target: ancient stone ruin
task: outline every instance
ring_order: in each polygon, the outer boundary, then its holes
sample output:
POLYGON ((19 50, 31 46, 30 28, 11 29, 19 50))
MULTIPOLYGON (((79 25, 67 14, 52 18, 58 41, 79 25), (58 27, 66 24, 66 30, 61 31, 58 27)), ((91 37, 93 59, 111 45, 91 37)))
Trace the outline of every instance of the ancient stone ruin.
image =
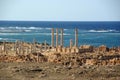
POLYGON ((51 62, 58 63, 62 64, 66 66, 74 66, 91 65, 120 65, 120 47, 117 47, 109 48, 104 45, 98 46, 100 47, 96 47, 89 45, 83 45, 79 46, 78 43, 78 29, 75 29, 75 37, 74 41, 75 41, 74 43, 72 39, 68 40, 70 41, 70 45, 66 47, 64 45, 64 29, 56 29, 52 28, 51 31, 51 45, 47 44, 46 39, 45 42, 41 44, 36 42, 34 39, 32 43, 22 42, 23 41, 10 42, 4 41, 0 42, 0 62, 35 62, 51 62), (54 34, 56 34, 56 38, 55 36, 54 34))

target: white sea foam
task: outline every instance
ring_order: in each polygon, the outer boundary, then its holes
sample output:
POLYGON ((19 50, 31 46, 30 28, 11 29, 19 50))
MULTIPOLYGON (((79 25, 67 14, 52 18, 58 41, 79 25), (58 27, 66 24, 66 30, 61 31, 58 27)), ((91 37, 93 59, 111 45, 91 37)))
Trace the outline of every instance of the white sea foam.
POLYGON ((27 32, 31 32, 31 30, 27 30, 29 29, 23 31, 27 32))
POLYGON ((16 33, 25 32, 27 30, 13 30, 7 29, 5 30, 0 30, 0 33, 16 33))
MULTIPOLYGON (((0 27, 0 33, 14 33, 27 32, 38 32, 44 30, 51 30, 51 28, 47 27, 36 27, 32 26, 28 27, 23 27, 17 26, 15 27, 12 26, 8 27, 0 27)), ((65 31, 69 29, 64 29, 65 31)), ((66 33, 65 35, 67 35, 66 33)))
POLYGON ((4 30, 5 28, 4 27, 0 27, 0 30, 4 30))
MULTIPOLYGON (((27 27, 23 27, 17 26, 15 27, 12 26, 8 27, 0 27, 0 32, 4 32, 2 33, 6 32, 10 33, 8 32, 12 33, 25 32, 38 32, 44 30, 49 30, 52 28, 46 27, 39 27, 41 26, 37 27, 33 26, 27 27)), ((120 31, 118 31, 113 29, 103 30, 105 29, 101 30, 93 30, 95 29, 91 30, 80 30, 79 28, 79 32, 100 32, 98 33, 106 32, 104 33, 109 32, 120 32, 120 31)), ((68 31, 72 29, 64 29, 64 31, 68 31)))
POLYGON ((66 31, 69 29, 64 29, 66 31))
POLYGON ((120 32, 116 30, 90 30, 87 32, 100 32, 98 33, 103 32, 120 32))
MULTIPOLYGON (((0 27, 1 31, 3 29, 13 29, 11 30, 16 29, 16 30, 23 29, 21 30, 30 29, 45 29, 50 30, 52 28, 48 27, 36 27, 32 26, 28 27, 23 27, 17 26, 15 27, 11 26, 9 27, 0 27)), ((63 30, 67 30, 69 29, 65 29, 63 30)))
POLYGON ((3 38, 0 38, 1 41, 3 38))
MULTIPOLYGON (((34 34, 41 35, 51 35, 51 33, 36 33, 34 34)), ((62 35, 70 35, 72 34, 65 33, 62 35)), ((56 33, 53 34, 56 35, 56 33)), ((61 35, 60 33, 59 35, 61 35)))
POLYGON ((63 35, 72 35, 70 34, 64 33, 63 35))
POLYGON ((7 38, 0 38, 1 42, 2 40, 11 41, 19 40, 19 39, 7 38))
POLYGON ((17 27, 19 26, 14 27, 10 26, 11 27, 0 27, 0 31, 3 30, 26 30, 24 31, 29 30, 44 30, 42 29, 50 30, 52 28, 46 28, 42 27, 44 28, 40 27, 33 27, 35 26, 27 27, 17 27))
POLYGON ((37 29, 34 27, 30 27, 27 29, 37 29))

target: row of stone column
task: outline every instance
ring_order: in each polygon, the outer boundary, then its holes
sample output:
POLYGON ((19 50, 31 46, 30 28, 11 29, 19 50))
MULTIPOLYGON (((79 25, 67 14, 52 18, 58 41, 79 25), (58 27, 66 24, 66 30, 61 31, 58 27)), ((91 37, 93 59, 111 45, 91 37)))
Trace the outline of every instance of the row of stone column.
MULTIPOLYGON (((56 47, 58 47, 59 45, 59 41, 58 43, 59 39, 59 29, 57 27, 56 32, 56 47)), ((61 33, 60 38, 60 46, 62 46, 64 45, 63 40, 63 29, 60 29, 61 33)), ((52 31, 51 42, 51 46, 54 47, 54 28, 52 28, 51 33, 52 31)))
POLYGON ((36 51, 35 48, 35 43, 31 44, 28 46, 24 46, 24 42, 18 41, 17 41, 14 43, 10 44, 5 41, 4 40, 2 45, 0 45, 0 53, 7 54, 13 54, 18 55, 22 55, 34 52, 36 51))
MULTIPOLYGON (((61 45, 63 48, 64 44, 63 33, 64 29, 62 27, 60 30, 61 34, 60 32, 60 47, 61 45)), ((78 47, 78 29, 76 27, 75 32, 75 47, 78 47)), ((59 30, 60 29, 56 28, 56 47, 58 47, 59 46, 59 42, 57 41, 59 41, 58 37, 59 39, 59 30)), ((51 39, 51 47, 54 47, 54 28, 52 28, 51 33, 52 33, 51 36, 52 34, 51 39)), ((73 43, 71 38, 70 43, 70 47, 72 47, 73 43)))

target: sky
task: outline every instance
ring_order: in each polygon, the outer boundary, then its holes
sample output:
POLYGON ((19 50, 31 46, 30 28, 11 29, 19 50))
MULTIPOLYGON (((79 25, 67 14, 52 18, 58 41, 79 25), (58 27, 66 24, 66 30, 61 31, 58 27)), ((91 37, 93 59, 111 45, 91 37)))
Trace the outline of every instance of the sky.
POLYGON ((0 20, 11 20, 16 21, 14 20, 21 21, 120 21, 120 0, 0 0, 0 20))

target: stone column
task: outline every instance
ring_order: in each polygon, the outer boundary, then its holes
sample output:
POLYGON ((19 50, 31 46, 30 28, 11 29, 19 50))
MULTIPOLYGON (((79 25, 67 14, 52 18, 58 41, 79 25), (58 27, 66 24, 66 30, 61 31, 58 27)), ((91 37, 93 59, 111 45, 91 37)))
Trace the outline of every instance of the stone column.
POLYGON ((58 27, 56 30, 56 49, 58 46, 58 27))
POLYGON ((3 49, 5 53, 6 51, 6 41, 3 41, 3 49))
POLYGON ((0 46, 0 54, 2 51, 2 46, 0 46))
POLYGON ((47 47, 46 39, 44 43, 45 49, 46 51, 47 47))
POLYGON ((54 28, 52 28, 51 33, 52 33, 51 36, 51 47, 54 47, 54 28))
POLYGON ((21 48, 20 41, 18 41, 18 55, 20 55, 21 48))
POLYGON ((37 40, 33 39, 33 52, 36 52, 36 41, 37 40))
POLYGON ((13 51, 15 51, 15 41, 13 44, 13 51))
POLYGON ((15 54, 18 54, 18 49, 17 51, 18 45, 18 41, 16 39, 15 44, 15 54))
POLYGON ((24 50, 23 42, 21 40, 20 44, 21 48, 21 53, 23 56, 24 54, 23 55, 24 50))
POLYGON ((6 39, 3 43, 4 53, 7 54, 7 45, 6 41, 7 43, 6 39))
POLYGON ((30 53, 32 53, 33 47, 32 43, 30 43, 30 53))
POLYGON ((26 47, 26 51, 24 51, 22 52, 26 55, 28 55, 29 51, 29 49, 30 48, 26 47))
POLYGON ((78 47, 78 29, 75 28, 75 47, 78 47))
POLYGON ((60 45, 63 47, 64 46, 63 41, 63 27, 61 30, 61 36, 60 45))
POLYGON ((39 53, 37 53, 37 62, 39 62, 39 53))
POLYGON ((70 48, 72 48, 73 43, 71 38, 70 40, 70 48))

